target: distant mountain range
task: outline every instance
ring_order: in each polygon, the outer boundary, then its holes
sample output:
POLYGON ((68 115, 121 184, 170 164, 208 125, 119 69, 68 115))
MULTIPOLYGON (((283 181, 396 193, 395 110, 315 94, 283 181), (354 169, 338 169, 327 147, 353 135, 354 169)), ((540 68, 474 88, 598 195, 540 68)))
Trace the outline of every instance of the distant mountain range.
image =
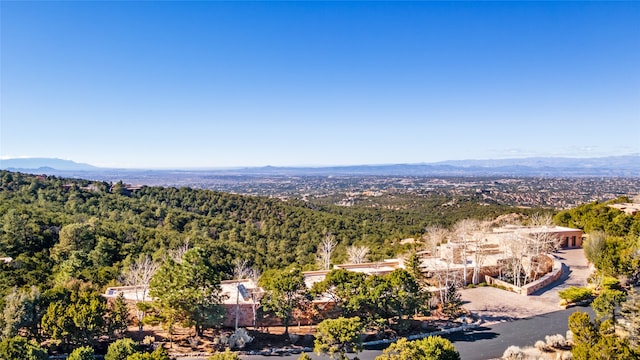
POLYGON ((99 170, 100 168, 87 164, 74 162, 74 161, 55 158, 14 158, 12 159, 0 159, 0 169, 9 170, 49 170, 72 171, 86 171, 99 170))
POLYGON ((162 176, 162 174, 204 174, 224 176, 240 175, 245 176, 557 176, 616 176, 635 177, 640 176, 640 154, 593 158, 566 158, 546 157, 511 159, 481 160, 461 160, 432 163, 313 167, 253 167, 229 169, 163 170, 129 169, 117 169, 101 168, 68 160, 49 158, 23 158, 0 160, 0 169, 36 173, 74 176, 89 173, 99 174, 100 178, 121 175, 139 175, 162 176))

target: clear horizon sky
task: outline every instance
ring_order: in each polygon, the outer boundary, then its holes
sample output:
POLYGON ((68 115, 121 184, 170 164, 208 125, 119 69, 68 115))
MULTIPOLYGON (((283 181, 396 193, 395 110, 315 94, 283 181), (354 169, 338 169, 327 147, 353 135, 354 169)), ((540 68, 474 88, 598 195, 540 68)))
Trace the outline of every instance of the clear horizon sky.
POLYGON ((640 153, 640 1, 601 2, 557 1, 525 2, 344 2, 0 1, 0 157, 56 157, 100 166, 147 168, 385 164, 541 156, 589 157, 640 153))

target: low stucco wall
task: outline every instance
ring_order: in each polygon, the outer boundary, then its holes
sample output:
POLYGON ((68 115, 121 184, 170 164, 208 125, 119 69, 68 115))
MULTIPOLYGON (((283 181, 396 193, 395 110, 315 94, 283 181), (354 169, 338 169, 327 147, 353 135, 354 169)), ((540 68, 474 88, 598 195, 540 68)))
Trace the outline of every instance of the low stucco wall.
POLYGON ((522 291, 521 294, 525 295, 529 295, 549 285, 557 280, 561 278, 562 272, 562 264, 554 258, 550 256, 553 260, 553 267, 551 272, 545 275, 536 281, 533 282, 522 287, 522 291))
POLYGON ((539 279, 522 287, 518 287, 514 285, 498 279, 485 275, 486 282, 490 285, 495 285, 502 286, 516 293, 527 296, 549 285, 559 279, 562 274, 562 264, 554 258, 548 255, 553 261, 553 267, 551 271, 543 276, 539 279))

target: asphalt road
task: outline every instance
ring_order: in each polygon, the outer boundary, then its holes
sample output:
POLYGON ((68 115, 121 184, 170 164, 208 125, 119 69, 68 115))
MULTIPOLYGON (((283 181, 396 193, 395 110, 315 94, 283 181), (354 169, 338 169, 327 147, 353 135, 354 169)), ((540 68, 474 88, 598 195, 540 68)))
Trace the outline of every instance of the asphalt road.
MULTIPOLYGON (((593 312, 589 306, 575 307, 529 318, 500 323, 480 328, 472 332, 455 334, 448 336, 461 355, 462 360, 484 360, 500 358, 508 346, 514 345, 522 347, 527 346, 533 346, 537 340, 544 340, 546 335, 560 334, 564 336, 568 329, 567 325, 568 317, 575 311, 587 312, 593 317, 593 312)), ((366 350, 356 355, 360 360, 374 360, 383 350, 366 350)), ((272 359, 275 357, 265 356, 242 356, 241 359, 252 360, 272 359)), ((313 359, 326 360, 330 357, 308 353, 313 359)), ((299 355, 284 356, 290 359, 297 359, 299 355)))

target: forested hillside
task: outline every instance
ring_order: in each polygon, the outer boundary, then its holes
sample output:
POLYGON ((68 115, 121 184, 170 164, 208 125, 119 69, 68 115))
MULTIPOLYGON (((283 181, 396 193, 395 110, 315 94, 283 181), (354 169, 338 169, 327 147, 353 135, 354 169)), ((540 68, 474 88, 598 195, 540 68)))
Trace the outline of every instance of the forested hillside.
POLYGON ((345 247, 353 244, 369 246, 371 260, 392 256, 403 250, 397 240, 421 235, 427 226, 451 224, 461 218, 472 216, 487 218, 511 211, 508 207, 480 205, 469 201, 457 201, 455 206, 441 206, 452 199, 443 198, 430 209, 405 211, 324 206, 184 188, 143 187, 134 191, 127 190, 124 185, 47 176, 38 176, 2 171, 0 178, 0 257, 14 257, 13 265, 4 265, 0 287, 3 295, 9 287, 36 284, 46 288, 73 278, 103 286, 116 280, 122 269, 142 253, 158 258, 186 243, 203 248, 222 273, 231 274, 231 261, 240 257, 259 269, 280 268, 295 263, 307 269, 315 268, 317 245, 328 232, 334 235, 339 244, 334 254, 335 262, 345 260, 345 247))
POLYGON ((584 244, 585 254, 590 261, 602 275, 614 277, 634 283, 640 281, 640 214, 630 215, 608 205, 615 203, 630 202, 628 198, 623 197, 603 203, 597 202, 582 205, 575 208, 559 212, 554 219, 557 224, 582 229, 588 237, 584 244))

